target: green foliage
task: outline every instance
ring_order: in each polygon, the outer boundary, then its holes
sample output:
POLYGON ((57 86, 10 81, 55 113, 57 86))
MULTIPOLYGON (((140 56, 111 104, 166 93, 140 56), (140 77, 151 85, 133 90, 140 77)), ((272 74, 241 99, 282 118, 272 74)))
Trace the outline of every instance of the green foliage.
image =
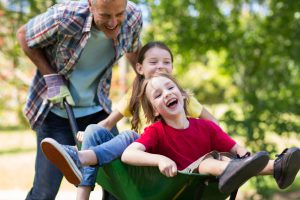
POLYGON ((248 143, 254 150, 264 146, 264 135, 270 132, 282 134, 298 133, 300 129, 299 124, 300 85, 299 72, 299 43, 297 39, 300 29, 300 2, 295 1, 201 1, 187 0, 159 1, 147 0, 151 13, 150 25, 146 29, 144 40, 162 40, 170 46, 175 55, 175 64, 176 74, 180 77, 189 77, 182 80, 196 80, 184 84, 192 88, 196 95, 212 103, 233 102, 240 108, 231 109, 224 117, 230 131, 239 130, 238 134, 243 135, 248 138, 248 143), (214 77, 205 80, 205 68, 208 73, 213 70, 217 72, 214 77), (217 55, 224 51, 223 57, 211 58, 207 52, 213 52, 217 55), (209 65, 212 59, 219 60, 216 67, 209 65), (260 140, 263 146, 254 147, 260 140), (199 73, 200 77, 194 76, 199 73), (205 99, 206 94, 209 98, 205 99))
MULTIPOLYGON (((148 0, 147 2, 151 11, 151 21, 144 34, 144 41, 161 40, 170 46, 175 56, 175 68, 176 74, 186 87, 191 88, 197 97, 205 103, 227 103, 229 108, 223 117, 227 132, 233 135, 239 135, 245 138, 246 144, 253 151, 266 149, 271 152, 279 151, 274 143, 265 140, 267 134, 278 134, 284 136, 300 133, 300 59, 299 55, 300 49, 300 42, 298 38, 300 31, 300 1, 261 1, 253 0, 243 1, 239 0, 217 1, 176 0, 172 1, 148 0), (213 52, 217 57, 211 58, 207 52, 213 52), (207 79, 207 74, 215 74, 207 79), (217 60, 216 65, 209 64, 217 60)), ((258 188, 258 192, 263 192, 263 182, 258 188)))
MULTIPOLYGON (((9 1, 0 1, 0 22, 2 25, 0 29, 0 47, 1 51, 0 56, 0 62, 2 67, 0 70, 0 84, 1 88, 0 103, 0 116, 7 116, 7 113, 14 113, 17 117, 16 121, 20 127, 27 127, 28 125, 22 111, 28 87, 28 82, 24 79, 30 70, 29 67, 33 65, 28 65, 28 61, 24 65, 24 55, 17 41, 16 36, 17 29, 32 17, 46 10, 50 6, 57 2, 54 0, 48 1, 50 0, 43 1, 31 0, 25 1, 29 4, 24 4, 25 0, 11 0, 9 1)), ((1 126, 8 126, 10 120, 7 120, 0 123, 1 126)), ((15 118, 12 115, 11 118, 15 118)))

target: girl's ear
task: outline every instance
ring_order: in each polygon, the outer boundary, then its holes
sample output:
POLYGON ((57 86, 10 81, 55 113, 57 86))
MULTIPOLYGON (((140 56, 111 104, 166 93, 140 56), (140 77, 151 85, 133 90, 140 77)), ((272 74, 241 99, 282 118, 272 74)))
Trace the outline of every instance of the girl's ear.
POLYGON ((143 66, 139 63, 137 63, 136 66, 136 70, 138 74, 143 75, 144 75, 143 66))
POLYGON ((154 116, 157 117, 160 115, 155 109, 154 114, 154 116))
POLYGON ((153 106, 152 105, 153 109, 153 113, 155 117, 158 117, 160 115, 156 108, 153 106))

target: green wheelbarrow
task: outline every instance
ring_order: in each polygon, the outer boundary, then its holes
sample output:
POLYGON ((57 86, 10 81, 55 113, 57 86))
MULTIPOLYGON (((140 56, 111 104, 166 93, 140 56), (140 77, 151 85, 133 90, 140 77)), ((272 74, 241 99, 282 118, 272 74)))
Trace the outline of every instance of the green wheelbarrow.
MULTIPOLYGON (((197 200, 201 199, 208 200, 222 200, 227 198, 229 194, 221 193, 218 189, 218 181, 215 177, 194 173, 187 173, 179 172, 175 177, 169 178, 160 173, 158 167, 141 167, 128 165, 120 161, 120 159, 117 159, 112 162, 102 167, 99 167, 96 182, 103 188, 103 195, 102 200, 106 200, 110 199, 111 195, 120 200, 171 200, 175 199, 182 200, 197 200)), ((64 105, 67 112, 70 124, 77 146, 79 146, 76 136, 78 129, 72 108, 65 100, 64 105)), ((235 191, 230 196, 230 200, 236 199, 235 198, 237 191, 235 191)))
POLYGON ((209 200, 218 200, 225 199, 230 195, 222 193, 218 190, 218 182, 216 178, 212 176, 203 175, 195 173, 183 173, 179 172, 175 177, 169 178, 160 173, 159 169, 156 167, 140 167, 128 165, 121 162, 119 158, 109 164, 99 168, 97 178, 97 183, 106 191, 110 193, 118 199, 123 200, 173 200, 171 199, 186 200, 200 199, 209 200))

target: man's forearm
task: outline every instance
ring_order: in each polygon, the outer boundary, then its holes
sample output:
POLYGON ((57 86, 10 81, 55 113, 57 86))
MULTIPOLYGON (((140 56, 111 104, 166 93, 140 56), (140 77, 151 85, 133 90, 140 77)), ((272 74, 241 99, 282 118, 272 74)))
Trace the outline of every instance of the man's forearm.
POLYGON ((56 73, 51 67, 51 66, 42 49, 33 49, 28 47, 26 40, 26 31, 24 26, 23 26, 18 30, 17 34, 17 38, 19 43, 21 47, 25 53, 36 66, 42 74, 42 75, 56 73))

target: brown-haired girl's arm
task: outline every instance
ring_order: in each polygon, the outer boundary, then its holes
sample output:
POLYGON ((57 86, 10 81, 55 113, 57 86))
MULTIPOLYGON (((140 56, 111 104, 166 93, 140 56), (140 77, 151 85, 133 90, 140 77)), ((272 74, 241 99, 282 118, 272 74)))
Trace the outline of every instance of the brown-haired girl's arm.
POLYGON ((204 107, 203 106, 202 111, 199 117, 200 118, 207 119, 211 121, 212 121, 218 125, 219 125, 219 123, 215 117, 204 107))
MULTIPOLYGON (((110 130, 115 126, 117 122, 123 118, 123 116, 118 110, 114 110, 107 118, 99 122, 98 123, 98 124, 107 129, 110 130)), ((79 131, 76 136, 77 140, 80 142, 82 142, 84 138, 84 131, 79 131)))
POLYGON ((99 122, 98 124, 107 129, 110 130, 117 124, 117 122, 123 118, 123 116, 118 110, 114 110, 107 118, 99 122))
POLYGON ((167 157, 162 155, 145 152, 146 149, 144 145, 138 142, 134 142, 130 145, 129 145, 123 153, 121 158, 122 162, 133 165, 138 166, 157 166, 162 174, 163 174, 168 177, 172 177, 176 175, 177 173, 177 168, 176 163, 167 157))
POLYGON ((200 103, 195 97, 196 96, 190 95, 187 102, 187 108, 188 116, 194 118, 201 118, 206 119, 212 121, 218 125, 219 124, 216 118, 200 103))

